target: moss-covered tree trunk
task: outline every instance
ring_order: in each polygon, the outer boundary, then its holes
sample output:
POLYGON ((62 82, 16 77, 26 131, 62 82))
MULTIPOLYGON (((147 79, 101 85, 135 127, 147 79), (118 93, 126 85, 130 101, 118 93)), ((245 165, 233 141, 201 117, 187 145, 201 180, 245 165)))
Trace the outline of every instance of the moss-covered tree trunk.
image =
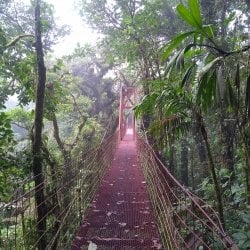
POLYGON ((43 111, 45 90, 46 76, 46 69, 44 65, 43 49, 42 45, 41 32, 40 5, 40 0, 37 0, 35 8, 35 44, 37 60, 37 69, 38 77, 36 93, 35 116, 34 126, 33 149, 33 170, 35 185, 35 198, 37 218, 37 233, 38 243, 37 248, 40 250, 44 250, 46 247, 46 209, 44 189, 44 181, 42 167, 42 157, 41 153, 42 145, 42 137, 43 111))

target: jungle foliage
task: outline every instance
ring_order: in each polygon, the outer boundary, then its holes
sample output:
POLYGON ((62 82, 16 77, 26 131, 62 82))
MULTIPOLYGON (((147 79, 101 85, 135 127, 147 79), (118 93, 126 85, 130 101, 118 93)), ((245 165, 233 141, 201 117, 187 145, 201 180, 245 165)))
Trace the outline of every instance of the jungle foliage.
MULTIPOLYGON (((231 0, 138 0, 78 0, 76 6, 82 19, 94 29, 102 34, 102 38, 95 47, 88 45, 78 45, 72 54, 58 59, 53 57, 52 46, 70 32, 67 26, 58 27, 54 19, 54 7, 44 1, 32 1, 28 6, 17 0, 0 0, 0 208, 13 199, 13 191, 27 178, 32 174, 32 165, 37 154, 41 162, 40 171, 45 179, 50 181, 50 190, 43 190, 46 199, 53 191, 55 180, 50 180, 49 173, 56 170, 63 177, 71 174, 69 168, 76 157, 97 145, 108 130, 108 136, 115 130, 117 124, 113 114, 117 115, 119 87, 123 84, 137 86, 140 100, 135 109, 138 120, 138 127, 142 129, 159 156, 173 174, 183 183, 217 209, 224 226, 242 250, 250 247, 250 67, 249 27, 250 23, 250 5, 248 0, 241 1, 231 0), (44 57, 46 80, 44 84, 44 95, 39 125, 42 132, 39 152, 34 152, 36 102, 40 93, 36 92, 39 80, 37 49, 37 33, 34 13, 38 3, 40 7, 40 29, 42 53, 44 57), (15 100, 15 108, 9 108, 10 97, 15 100)), ((35 223, 31 217, 24 221, 24 227, 35 223)), ((7 227, 0 225, 0 249, 4 241, 1 237, 1 233, 7 227)), ((49 216, 46 224, 51 224, 49 216)), ((64 206, 59 202, 58 207, 64 206)))
POLYGON ((250 192, 249 179, 250 173, 249 154, 250 150, 249 137, 249 68, 249 1, 223 1, 219 0, 203 1, 192 0, 182 1, 97 1, 78 1, 82 8, 81 15, 89 22, 92 27, 101 31, 105 36, 102 42, 102 46, 107 47, 108 58, 114 62, 125 61, 129 69, 136 70, 133 75, 139 80, 136 84, 141 90, 142 96, 141 101, 135 109, 137 116, 141 117, 142 123, 149 140, 154 146, 159 155, 173 173, 187 186, 191 188, 216 207, 224 226, 233 234, 241 249, 247 249, 249 245, 249 196, 250 192))
MULTIPOLYGON (((84 152, 88 151, 100 142, 104 136, 110 136, 116 127, 117 123, 115 110, 118 104, 117 99, 116 85, 113 78, 105 75, 114 67, 105 58, 102 51, 88 45, 78 46, 71 55, 56 59, 53 55, 52 46, 69 33, 69 28, 65 26, 58 27, 54 21, 54 7, 44 1, 36 0, 27 5, 19 1, 0 1, 0 8, 0 207, 1 211, 0 240, 0 248, 5 248, 8 237, 15 237, 15 241, 20 239, 20 247, 27 249, 31 248, 40 237, 38 249, 45 249, 49 240, 54 236, 50 231, 57 230, 60 225, 52 220, 65 209, 61 205, 59 200, 54 198, 58 179, 65 180, 75 159, 84 152), (22 214, 22 227, 12 228, 14 217, 22 214), (37 221, 28 215, 28 211, 36 209, 37 221), (34 187, 34 199, 23 195, 34 187), (28 227, 33 230, 28 240, 26 235, 22 236, 28 227), (17 202, 12 206, 7 205, 15 199, 22 200, 22 205, 17 202), (55 207, 51 216, 46 213, 51 207, 55 207), (44 237, 46 230, 52 235, 44 237), (50 176, 57 170, 57 177, 50 176), (28 199, 30 208, 26 208, 28 199), (11 215, 12 208, 16 211, 11 215)), ((54 241, 54 247, 58 244, 54 241)))

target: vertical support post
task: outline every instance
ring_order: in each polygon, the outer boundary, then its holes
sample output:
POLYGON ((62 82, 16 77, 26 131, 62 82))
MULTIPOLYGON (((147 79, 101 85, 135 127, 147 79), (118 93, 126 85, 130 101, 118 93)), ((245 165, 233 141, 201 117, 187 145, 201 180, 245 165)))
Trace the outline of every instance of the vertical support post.
POLYGON ((133 111, 133 140, 135 140, 136 127, 135 124, 136 126, 135 120, 135 116, 133 111))
POLYGON ((122 86, 120 93, 120 103, 119 118, 119 139, 122 140, 123 133, 122 129, 123 131, 123 88, 122 86))
MULTIPOLYGON (((135 114, 133 110, 133 140, 135 140, 136 130, 136 123, 135 114)), ((134 87, 133 92, 133 101, 135 104, 136 100, 136 90, 134 87)))

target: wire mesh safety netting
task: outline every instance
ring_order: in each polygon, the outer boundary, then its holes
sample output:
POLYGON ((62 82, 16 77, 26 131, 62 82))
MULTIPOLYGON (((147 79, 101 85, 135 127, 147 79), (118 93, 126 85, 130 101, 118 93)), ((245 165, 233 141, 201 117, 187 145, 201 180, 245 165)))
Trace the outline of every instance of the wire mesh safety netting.
POLYGON ((159 228, 164 249, 171 250, 175 249, 178 250, 185 249, 219 250, 226 249, 237 250, 238 248, 224 230, 218 216, 217 212, 205 202, 194 194, 188 189, 179 183, 157 156, 150 145, 146 141, 141 138, 137 138, 138 151, 151 200, 157 222, 159 228))
POLYGON ((93 149, 86 152, 81 153, 72 160, 68 161, 64 166, 56 166, 44 169, 43 174, 43 183, 39 186, 35 187, 34 182, 34 176, 30 176, 24 180, 17 182, 11 201, 7 203, 0 202, 0 249, 36 249, 42 237, 46 242, 46 249, 69 249, 73 238, 81 222, 85 212, 89 205, 106 171, 109 166, 116 148, 118 140, 118 133, 116 132, 93 149), (44 216, 42 219, 46 226, 42 232, 37 230, 37 226, 40 222, 37 219, 35 197, 42 189, 45 195, 45 199, 43 203, 38 205, 44 207, 44 216))

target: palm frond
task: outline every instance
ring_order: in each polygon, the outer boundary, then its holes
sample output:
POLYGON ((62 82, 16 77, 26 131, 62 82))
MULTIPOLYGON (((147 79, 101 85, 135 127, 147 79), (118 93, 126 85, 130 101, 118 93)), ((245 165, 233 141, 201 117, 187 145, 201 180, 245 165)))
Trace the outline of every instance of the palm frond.
POLYGON ((156 100, 158 96, 158 93, 154 92, 150 94, 144 96, 142 100, 134 109, 136 117, 143 116, 141 115, 153 113, 154 111, 156 100))

